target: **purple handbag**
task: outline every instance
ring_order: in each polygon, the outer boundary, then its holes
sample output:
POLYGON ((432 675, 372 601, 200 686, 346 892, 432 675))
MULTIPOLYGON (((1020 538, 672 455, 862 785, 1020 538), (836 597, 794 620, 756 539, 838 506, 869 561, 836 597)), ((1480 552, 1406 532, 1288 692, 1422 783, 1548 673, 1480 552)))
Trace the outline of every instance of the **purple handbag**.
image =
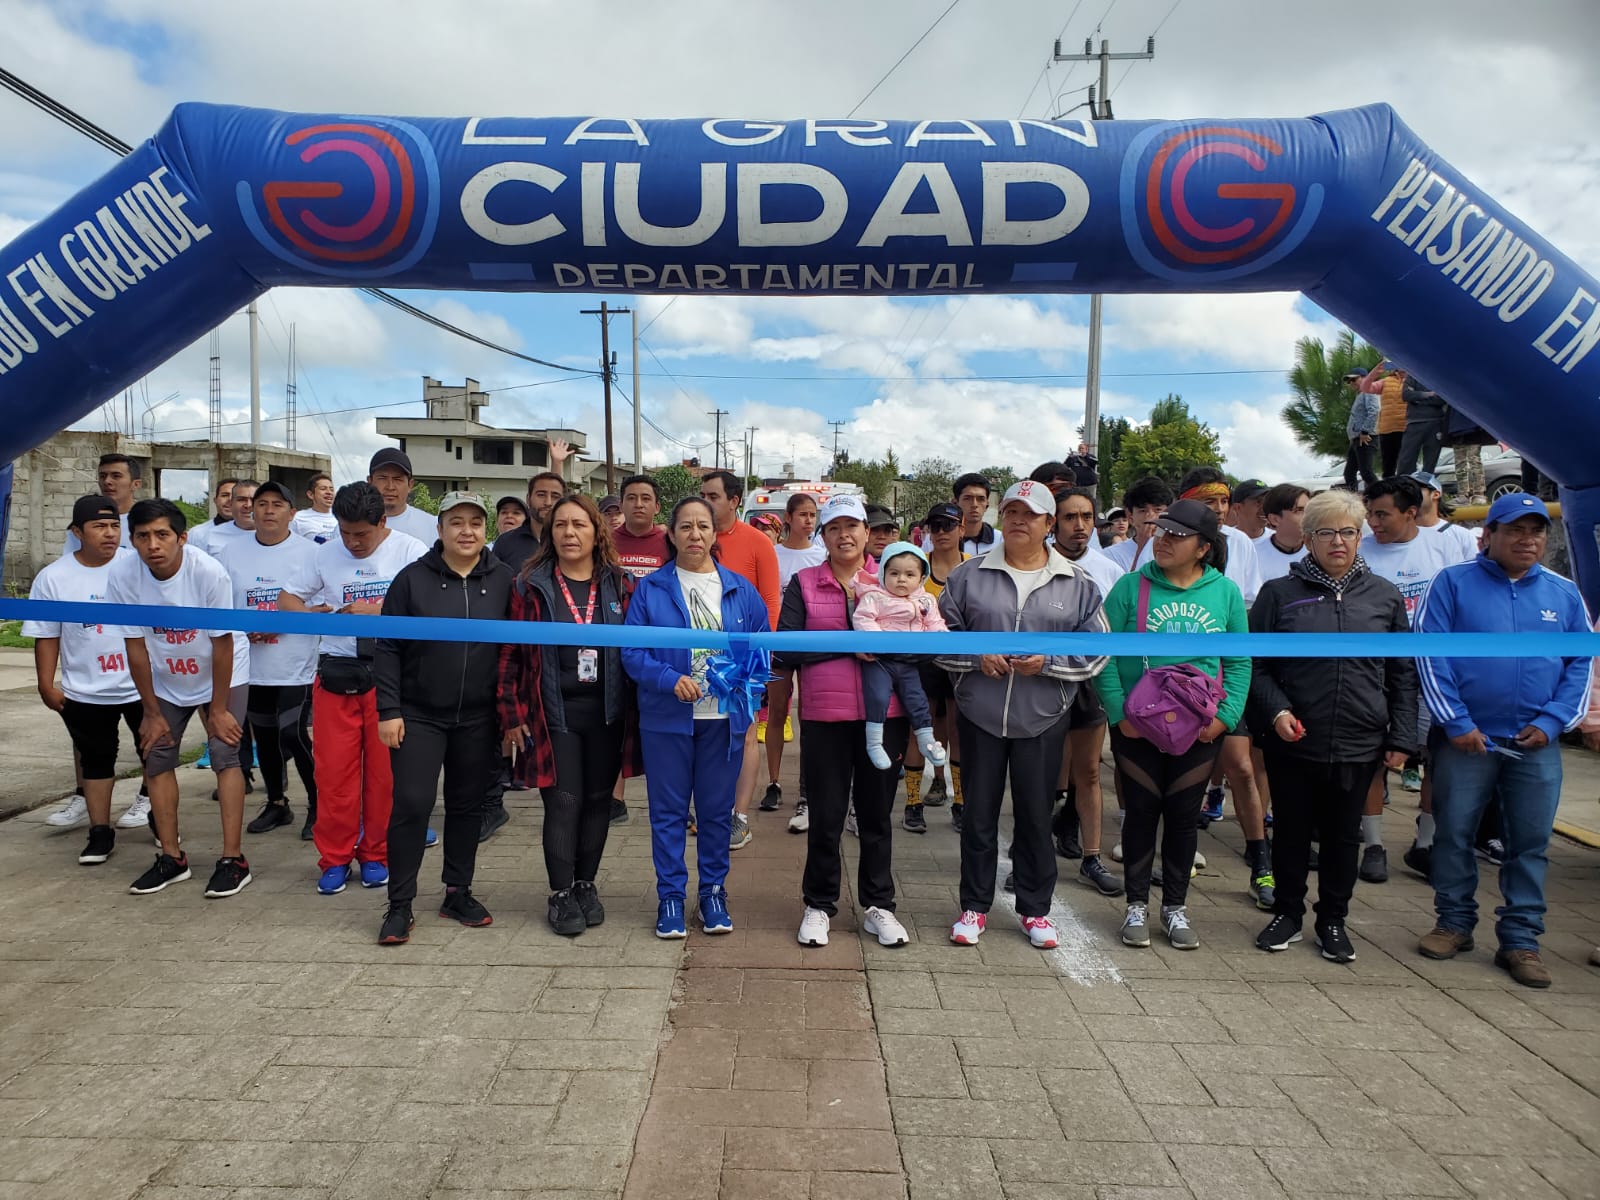
MULTIPOLYGON (((1128 695, 1124 708, 1124 717, 1140 735, 1167 755, 1186 754, 1215 717, 1227 693, 1219 681, 1190 664, 1177 664, 1150 668, 1146 657, 1144 673, 1128 695)), ((1151 582, 1147 577, 1140 576, 1136 632, 1146 633, 1151 582)))

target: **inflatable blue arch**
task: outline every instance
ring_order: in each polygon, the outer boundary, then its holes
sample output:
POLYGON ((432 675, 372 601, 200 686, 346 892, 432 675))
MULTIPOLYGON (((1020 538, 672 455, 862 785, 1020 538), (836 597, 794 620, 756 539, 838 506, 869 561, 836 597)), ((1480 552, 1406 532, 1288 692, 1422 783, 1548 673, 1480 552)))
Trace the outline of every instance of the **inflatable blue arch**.
POLYGON ((305 114, 194 104, 180 106, 157 135, 0 252, 0 463, 6 463, 87 413, 268 288, 280 285, 534 291, 769 294, 900 294, 1301 291, 1416 373, 1559 483, 1579 581, 1592 607, 1600 600, 1600 285, 1427 148, 1385 105, 1298 119, 1099 123, 1070 120, 644 120, 601 118, 414 118, 305 114))

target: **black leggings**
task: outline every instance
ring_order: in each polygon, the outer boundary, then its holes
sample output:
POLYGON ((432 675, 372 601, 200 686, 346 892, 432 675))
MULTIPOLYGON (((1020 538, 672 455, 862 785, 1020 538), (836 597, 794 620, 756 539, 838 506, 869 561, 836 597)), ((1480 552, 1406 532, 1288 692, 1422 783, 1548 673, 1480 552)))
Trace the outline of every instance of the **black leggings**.
POLYGON ((552 892, 568 890, 575 881, 594 882, 609 833, 612 792, 622 764, 622 725, 597 722, 575 731, 550 732, 548 737, 554 761, 556 786, 540 788, 545 810, 542 841, 549 886, 552 892))
POLYGON ((1372 779, 1379 763, 1316 763, 1276 749, 1269 741, 1262 752, 1273 799, 1274 827, 1275 913, 1302 922, 1308 888, 1309 854, 1314 835, 1319 843, 1319 892, 1316 910, 1319 921, 1344 922, 1357 878, 1361 840, 1360 823, 1372 779))
POLYGON ((1159 824, 1161 828, 1163 906, 1184 906, 1197 843, 1197 827, 1200 807, 1215 762, 1223 745, 1220 738, 1212 743, 1197 742, 1184 755, 1166 755, 1146 739, 1128 737, 1114 726, 1109 734, 1125 812, 1122 837, 1128 902, 1147 904, 1159 824))
POLYGON ((1397 474, 1401 448, 1405 435, 1403 431, 1377 434, 1380 463, 1380 472, 1383 478, 1391 478, 1397 474))
POLYGON ((485 713, 459 722, 440 722, 407 713, 401 747, 390 751, 393 782, 393 802, 388 835, 389 899, 392 904, 411 904, 416 895, 429 817, 436 804, 442 771, 444 818, 442 845, 442 879, 446 887, 470 887, 474 876, 483 797, 496 760, 497 730, 494 715, 485 713))
POLYGON ((250 685, 247 706, 248 724, 256 730, 256 748, 269 801, 284 801, 286 797, 287 760, 292 759, 306 793, 308 808, 314 813, 317 801, 313 758, 309 733, 311 684, 301 685, 250 685))

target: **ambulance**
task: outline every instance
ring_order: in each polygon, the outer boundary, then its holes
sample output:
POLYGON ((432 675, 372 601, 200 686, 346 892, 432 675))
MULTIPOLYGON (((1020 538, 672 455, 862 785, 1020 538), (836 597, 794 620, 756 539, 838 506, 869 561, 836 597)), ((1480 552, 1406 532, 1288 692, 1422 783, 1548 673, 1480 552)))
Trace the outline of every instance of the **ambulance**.
POLYGON ((747 493, 743 517, 747 521, 756 514, 763 512, 774 512, 780 517, 785 516, 790 498, 798 493, 812 496, 819 507, 829 498, 835 495, 856 495, 865 505, 866 499, 862 488, 859 484, 825 481, 793 481, 778 487, 753 489, 747 493))

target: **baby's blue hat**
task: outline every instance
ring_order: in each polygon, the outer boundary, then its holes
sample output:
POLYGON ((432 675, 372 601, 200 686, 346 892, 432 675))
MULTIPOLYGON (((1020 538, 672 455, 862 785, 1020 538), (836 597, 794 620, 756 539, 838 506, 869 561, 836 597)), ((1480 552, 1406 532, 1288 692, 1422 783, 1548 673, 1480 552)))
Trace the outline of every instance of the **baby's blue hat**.
POLYGON ((920 547, 908 541, 896 541, 886 546, 880 558, 880 574, 885 565, 896 556, 903 554, 912 554, 918 559, 922 566, 924 575, 928 574, 930 570, 929 562, 925 553, 920 547))

